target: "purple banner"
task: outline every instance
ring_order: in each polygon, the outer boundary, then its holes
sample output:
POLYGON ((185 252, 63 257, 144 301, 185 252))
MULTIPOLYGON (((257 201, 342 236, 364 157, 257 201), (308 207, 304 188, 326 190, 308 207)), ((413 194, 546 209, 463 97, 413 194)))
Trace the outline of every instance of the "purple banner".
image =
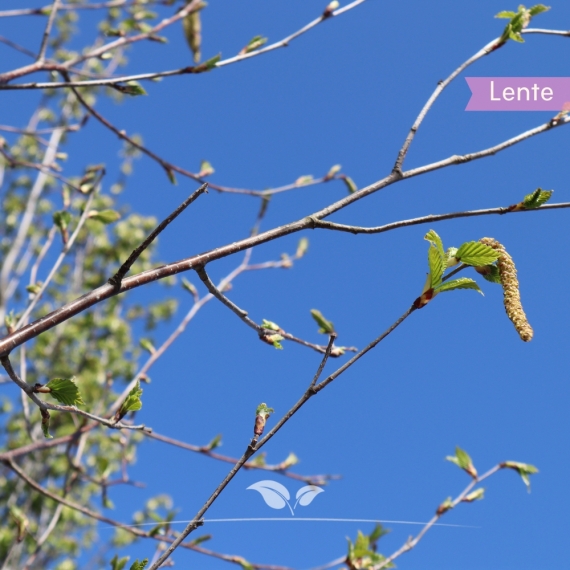
POLYGON ((570 77, 465 77, 472 94, 465 111, 557 111, 568 110, 570 106, 570 77))

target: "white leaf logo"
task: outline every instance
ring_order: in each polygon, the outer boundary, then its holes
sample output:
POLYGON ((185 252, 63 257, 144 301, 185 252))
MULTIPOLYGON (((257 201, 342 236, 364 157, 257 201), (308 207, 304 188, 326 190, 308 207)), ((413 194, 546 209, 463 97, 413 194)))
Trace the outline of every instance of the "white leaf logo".
POLYGON ((268 506, 275 509, 283 509, 287 504, 292 514, 294 514, 289 502, 290 496, 289 491, 284 486, 277 482, 270 480, 263 480, 249 486, 247 489, 255 490, 259 492, 268 506))
POLYGON ((299 504, 302 506, 306 506, 310 504, 316 496, 324 491, 323 489, 317 486, 312 485, 308 485, 303 487, 297 491, 296 496, 297 501, 295 507, 299 504))

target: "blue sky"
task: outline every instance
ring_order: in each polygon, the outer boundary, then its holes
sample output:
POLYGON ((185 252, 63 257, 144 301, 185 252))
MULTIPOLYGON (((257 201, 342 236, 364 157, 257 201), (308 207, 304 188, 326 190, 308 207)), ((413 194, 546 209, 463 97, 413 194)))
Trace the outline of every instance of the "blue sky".
MULTIPOLYGON (((450 292, 411 316, 395 333, 305 406, 265 448, 268 463, 280 462, 293 450, 301 459, 296 472, 342 474, 304 510, 302 516, 426 521, 445 497, 459 493, 469 477, 443 459, 458 445, 469 451, 479 472, 507 459, 533 463, 539 468, 529 496, 515 472, 501 472, 486 482, 486 499, 448 513, 442 522, 476 528, 433 528, 416 550, 399 559, 399 568, 452 570, 562 568, 567 561, 566 536, 570 527, 568 385, 568 211, 555 211, 446 221, 433 226, 448 247, 490 235, 504 243, 518 267, 523 304, 536 335, 531 343, 522 343, 504 312, 501 288, 478 278, 486 297, 467 291, 450 292)), ((129 99, 120 105, 101 100, 98 108, 119 127, 142 135, 148 146, 172 162, 196 171, 201 159, 209 159, 216 169, 212 182, 257 190, 288 183, 305 174, 322 175, 337 162, 360 188, 388 174, 410 125, 438 82, 502 31, 505 22, 492 17, 500 10, 516 9, 516 4, 487 0, 474 3, 371 0, 339 18, 326 22, 287 48, 204 75, 176 77, 148 85, 148 96, 129 99)), ((318 354, 288 343, 282 352, 270 348, 223 306, 212 301, 198 315, 184 335, 152 369, 139 419, 160 433, 201 445, 222 432, 224 454, 239 456, 250 440, 255 406, 263 400, 276 409, 270 426, 302 395, 319 363, 318 354)), ((430 226, 419 226, 378 235, 354 235, 321 231, 308 232, 310 252, 291 269, 254 272, 238 277, 229 296, 257 322, 266 317, 308 341, 324 342, 308 312, 318 307, 336 325, 340 344, 364 346, 404 312, 421 291, 427 268, 425 234, 430 226)), ((539 186, 555 190, 553 201, 568 201, 568 128, 562 128, 531 139, 492 157, 400 182, 331 217, 336 222, 373 225, 429 214, 510 205, 539 186)), ((471 94, 462 76, 443 93, 421 127, 404 166, 410 168, 493 145, 549 120, 553 113, 491 113, 463 111, 471 94)), ((346 538, 373 525, 345 523, 251 523, 205 526, 215 537, 205 546, 252 560, 303 569, 322 564, 345 553, 346 538)), ((164 491, 173 497, 182 518, 191 518, 228 471, 228 465, 154 442, 143 443, 132 477, 147 482, 147 489, 115 489, 110 496, 125 520, 148 497, 164 491)), ((246 0, 211 4, 203 11, 203 55, 232 55, 257 33, 277 41, 316 17, 325 6, 317 0, 285 3, 246 0)), ((252 197, 210 193, 191 206, 160 238, 161 259, 176 260, 238 239, 248 234, 259 204, 252 197)), ((567 38, 532 34, 523 45, 512 42, 468 69, 467 76, 565 76, 570 46, 567 38)), ((159 166, 143 157, 121 199, 135 211, 164 218, 196 187, 187 179, 172 187, 159 166)), ((294 494, 302 483, 249 470, 238 475, 208 513, 209 518, 287 516, 266 506, 260 495, 245 488, 261 479, 275 478, 294 494)), ((346 195, 342 181, 275 195, 263 225, 266 229, 301 218, 346 195)), ((129 53, 131 72, 178 68, 191 62, 180 29, 169 30, 169 45, 140 45, 129 53)), ((120 143, 94 121, 74 141, 72 164, 115 162, 120 143)), ((3 93, 2 122, 25 123, 38 94, 3 93)), ((570 29, 570 4, 554 0, 551 11, 536 18, 536 27, 570 29)), ((266 261, 295 250, 298 234, 256 248, 253 261, 266 261)), ((181 550, 174 556, 180 568, 222 569, 226 563, 181 550)), ((380 542, 380 551, 388 555, 420 527, 388 524, 392 532, 380 542)), ((239 255, 208 266, 212 278, 219 279, 241 262, 239 255)), ((180 292, 180 314, 154 337, 160 343, 190 306, 190 298, 180 292)), ((153 285, 132 295, 141 301, 165 294, 161 287, 153 285)), ((11 32, 24 43, 34 32, 14 19, 11 32)), ((80 41, 90 41, 89 18, 82 14, 80 41)), ((132 549, 133 556, 151 555, 153 545, 142 543, 132 549)), ((329 372, 345 358, 328 362, 329 372)), ((0 22, 0 34, 7 35, 6 22, 0 22)))

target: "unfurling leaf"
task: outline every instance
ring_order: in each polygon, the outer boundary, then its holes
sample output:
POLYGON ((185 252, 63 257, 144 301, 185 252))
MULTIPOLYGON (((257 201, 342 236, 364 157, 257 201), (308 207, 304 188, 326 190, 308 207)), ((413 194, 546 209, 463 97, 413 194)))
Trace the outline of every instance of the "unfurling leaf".
POLYGON ((303 237, 299 241, 296 252, 296 257, 298 258, 302 258, 306 253, 308 249, 309 245, 309 241, 307 238, 303 237))
POLYGON ((539 207, 546 203, 551 198, 553 191, 551 190, 543 190, 539 188, 532 193, 525 196, 522 203, 524 209, 534 209, 539 207))
POLYGON ((239 55, 243 55, 249 53, 258 49, 262 47, 268 40, 268 38, 264 37, 258 35, 253 37, 245 47, 240 50, 239 55))
POLYGON ((278 324, 274 323, 274 322, 263 319, 262 322, 262 328, 269 330, 275 331, 279 331, 281 330, 278 324))
POLYGON ((88 218, 101 222, 104 224, 108 224, 112 223, 116 221, 121 217, 119 213, 110 209, 106 209, 108 210, 103 210, 99 211, 95 210, 91 210, 88 214, 88 218))
POLYGON ((182 278, 182 287, 192 295, 192 296, 196 297, 198 296, 198 292, 195 286, 189 281, 185 278, 182 278))
POLYGON ((295 182, 296 186, 302 186, 311 183, 314 179, 312 175, 301 175, 295 182))
POLYGON ((67 211, 58 211, 53 214, 53 220, 55 225, 61 230, 67 229, 72 218, 71 214, 67 211))
POLYGON ((334 178, 337 173, 341 170, 341 165, 337 164, 333 166, 332 166, 328 172, 324 177, 323 179, 324 181, 328 181, 334 178))
POLYGON ((147 93, 143 87, 136 81, 130 81, 123 85, 115 85, 113 86, 123 93, 132 96, 138 96, 147 95, 147 93))
POLYGON ((480 267, 475 267, 475 270, 487 280, 487 281, 498 284, 501 284, 501 278, 499 269, 497 265, 488 265, 480 267))
POLYGON ((530 483, 529 476, 538 473, 538 469, 532 465, 519 462, 511 461, 507 461, 500 464, 501 468, 507 468, 512 469, 518 472, 527 487, 529 493, 530 491, 530 483))
POLYGON ((330 17, 333 13, 340 5, 338 0, 333 0, 328 4, 323 13, 323 18, 325 18, 330 17))
POLYGON ((484 488, 479 488, 474 491, 470 493, 462 499, 462 502, 473 502, 477 500, 482 500, 484 497, 484 488))
POLYGON ((59 402, 65 405, 76 406, 83 405, 84 403, 82 399, 78 388, 75 382, 75 378, 74 377, 70 379, 58 378, 50 380, 45 386, 45 388, 49 388, 49 393, 59 402))
POLYGON ((445 501, 440 504, 436 511, 436 515, 440 516, 442 515, 454 507, 451 497, 448 497, 445 501))
POLYGON ((354 182, 351 178, 347 176, 343 176, 342 178, 348 190, 348 194, 352 194, 358 191, 358 188, 354 182))
POLYGON ((207 444, 206 448, 210 451, 214 450, 222 445, 222 435, 218 434, 207 444))
POLYGON ((269 408, 265 403, 261 403, 256 409, 256 413, 254 429, 254 433, 257 437, 262 434, 267 420, 272 413, 274 412, 274 408, 269 408))
POLYGON ((139 562, 138 559, 131 565, 130 570, 144 570, 144 569, 148 563, 148 559, 145 558, 139 562))
POLYGON ((447 291, 450 291, 460 289, 471 289, 476 291, 483 295, 483 293, 480 289, 477 283, 473 280, 469 278, 460 278, 444 282, 433 290, 436 294, 447 291))
POLYGON ((110 562, 111 564, 111 570, 123 570, 125 567, 130 557, 128 556, 119 559, 117 554, 116 554, 110 562))
POLYGON ((11 517, 14 521, 17 527, 18 531, 17 538, 17 542, 20 543, 25 537, 27 530, 29 526, 29 520, 20 508, 15 505, 11 505, 9 509, 9 513, 11 517))
POLYGON ((445 459, 457 465, 475 479, 477 476, 477 472, 475 468, 469 455, 463 450, 457 446, 456 448, 456 452, 454 456, 447 456, 445 459))
POLYGON ((504 30, 499 41, 500 46, 510 39, 521 43, 524 42, 521 33, 528 25, 533 17, 550 9, 550 8, 542 4, 538 4, 528 9, 524 5, 520 4, 517 12, 507 11, 501 11, 494 17, 499 18, 506 18, 510 20, 504 30))
POLYGON ((431 278, 431 288, 435 288, 441 284, 442 277, 446 267, 447 267, 447 255, 444 251, 442 241, 438 234, 434 230, 430 230, 423 238, 431 244, 428 250, 428 262, 431 278))
POLYGON ((195 67, 193 71, 195 73, 200 73, 209 71, 215 68, 217 63, 221 60, 221 53, 207 60, 203 63, 195 67))
POLYGON ((174 172, 171 168, 167 167, 164 167, 164 168, 169 180, 173 185, 177 185, 177 180, 174 172))
POLYGON ((26 290, 33 295, 36 295, 41 290, 43 283, 44 282, 38 281, 36 283, 26 286, 26 290))
POLYGON ((493 264, 498 259, 500 254, 494 248, 477 241, 472 241, 462 244, 455 254, 455 257, 461 262, 467 265, 474 266, 481 266, 493 264))
POLYGON ((195 10, 185 16, 182 22, 185 38, 193 54, 194 63, 199 63, 201 58, 201 27, 200 10, 195 10))
POLYGON ((206 161, 207 160, 202 160, 200 166, 200 170, 198 174, 196 175, 200 178, 203 178, 212 175, 215 171, 210 162, 206 161))
POLYGON ((299 461, 299 460, 295 453, 291 452, 290 452, 286 459, 282 462, 279 465, 279 469, 284 470, 286 470, 300 462, 299 461))
POLYGON ((268 344, 272 345, 275 348, 281 350, 283 349, 281 342, 284 338, 284 337, 277 333, 273 334, 267 334, 260 336, 261 340, 262 340, 268 344))
POLYGON ((313 308, 310 312, 312 317, 316 321, 320 328, 319 328, 318 332, 322 334, 330 334, 335 332, 334 326, 332 322, 327 320, 322 314, 321 312, 313 308))
POLYGON ((143 391, 140 387, 140 383, 141 382, 137 381, 136 385, 131 389, 120 408, 115 415, 115 421, 120 421, 127 413, 135 411, 139 411, 142 407, 141 394, 142 396, 143 391))
POLYGON ((152 354, 156 353, 156 349, 153 344, 151 340, 147 338, 141 338, 139 342, 140 346, 145 350, 152 354))
POLYGON ((42 417, 41 426, 44 437, 48 439, 52 439, 53 437, 49 432, 50 418, 50 414, 48 410, 46 409, 40 409, 41 415, 42 417))

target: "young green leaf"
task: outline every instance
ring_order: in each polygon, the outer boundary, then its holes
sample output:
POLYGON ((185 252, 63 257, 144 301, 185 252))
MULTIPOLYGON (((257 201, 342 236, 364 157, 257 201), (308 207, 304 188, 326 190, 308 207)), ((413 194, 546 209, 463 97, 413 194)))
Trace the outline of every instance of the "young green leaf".
POLYGON ((446 500, 439 505, 436 511, 436 515, 440 516, 442 515, 454 507, 453 502, 451 497, 448 497, 446 500))
POLYGON ((438 293, 460 289, 471 289, 476 291, 483 295, 483 293, 480 289, 477 283, 473 280, 469 278, 458 278, 458 279, 447 281, 442 283, 436 288, 434 290, 436 294, 438 293))
POLYGON ((111 564, 111 570, 123 570, 127 563, 130 557, 128 556, 119 559, 117 554, 116 554, 110 562, 111 564))
POLYGON ((195 286, 189 281, 185 278, 183 276, 182 281, 182 287, 192 295, 197 298, 198 292, 195 286))
POLYGON ((203 63, 199 65, 194 68, 194 73, 198 73, 205 72, 209 71, 215 68, 217 64, 221 59, 221 53, 207 60, 203 63))
POLYGON ((201 536, 196 538, 191 541, 190 542, 191 545, 198 545, 209 540, 211 540, 212 536, 213 535, 203 535, 201 536))
POLYGON ((302 258, 305 255, 308 250, 309 244, 309 240, 304 237, 299 240, 295 256, 298 258, 302 258))
POLYGON ((274 322, 264 319, 263 318, 261 327, 268 330, 277 331, 281 330, 278 324, 274 323, 274 322))
POLYGON ((141 338, 139 342, 140 346, 145 350, 152 354, 156 353, 156 349, 153 344, 151 340, 147 338, 141 338))
POLYGON ((58 211, 53 214, 53 220, 55 225, 61 230, 67 229, 72 218, 71 214, 67 211, 58 211))
POLYGON ((144 569, 148 563, 148 559, 145 558, 139 562, 138 559, 131 565, 130 570, 144 570, 144 569))
POLYGON ((333 166, 332 166, 328 172, 324 177, 324 181, 328 181, 334 178, 336 175, 341 169, 341 165, 337 164, 333 166))
POLYGON ((141 382, 137 381, 136 385, 131 389, 120 408, 115 415, 115 420, 120 421, 127 413, 135 411, 139 411, 142 407, 141 394, 142 396, 143 391, 140 387, 140 383, 141 382))
POLYGON ((352 179, 348 176, 342 176, 342 178, 348 190, 348 194, 352 194, 358 191, 358 187, 357 186, 352 179))
POLYGON ((65 405, 75 406, 84 405, 84 403, 82 399, 78 388, 75 382, 75 378, 74 377, 70 379, 58 378, 50 380, 44 387, 50 389, 50 393, 56 400, 65 405))
POLYGON ((314 320, 316 321, 320 328, 319 328, 318 332, 322 334, 330 334, 335 332, 333 322, 329 321, 323 316, 321 312, 313 308, 310 312, 314 320))
POLYGON ((217 434, 206 446, 206 448, 210 451, 214 450, 222 445, 222 434, 217 434))
POLYGON ((445 459, 455 464, 465 471, 474 478, 478 477, 477 476, 477 472, 475 468, 469 455, 463 450, 456 445, 456 452, 454 456, 447 456, 445 459))
POLYGON ((501 278, 499 269, 497 265, 485 265, 487 266, 475 267, 475 270, 487 280, 487 281, 498 284, 501 284, 501 278))
POLYGON ((122 93, 132 96, 138 96, 147 95, 147 93, 143 87, 136 81, 129 81, 125 85, 117 86, 122 93))
POLYGON ((484 497, 484 488, 479 488, 474 491, 470 493, 462 499, 462 502, 473 502, 477 500, 482 500, 484 497))
POLYGON ((251 52, 257 50, 267 43, 268 38, 264 37, 257 35, 259 36, 254 36, 242 50, 240 50, 239 55, 243 55, 251 52))
POLYGON ((44 409, 40 409, 40 412, 42 417, 41 426, 44 437, 48 439, 52 439, 53 437, 49 432, 50 418, 50 414, 48 410, 44 409))
POLYGON ((103 210, 102 211, 92 210, 88 213, 88 218, 101 222, 104 224, 108 224, 112 223, 116 221, 121 217, 119 213, 111 209, 103 210))
POLYGON ((434 230, 430 230, 424 237, 430 244, 428 251, 428 262, 430 270, 431 280, 431 288, 435 288, 442 283, 441 281, 444 271, 447 266, 447 256, 443 248, 442 240, 434 230))
POLYGON ((534 209, 539 207, 546 203, 551 198, 553 191, 551 190, 542 190, 541 188, 537 188, 534 192, 525 196, 522 203, 524 209, 534 209))
POLYGON ((461 262, 467 265, 474 266, 478 266, 489 265, 493 263, 498 259, 500 254, 494 249, 489 246, 477 241, 473 241, 462 244, 455 254, 455 257, 461 262))
POLYGON ((538 469, 532 465, 519 462, 511 461, 507 461, 501 464, 501 468, 509 468, 514 470, 518 472, 527 488, 528 492, 530 492, 530 483, 529 476, 538 473, 538 469))
POLYGON ((177 185, 178 184, 177 181, 174 171, 170 168, 168 167, 164 167, 164 169, 167 175, 169 180, 173 185, 177 185))
POLYGON ((211 163, 205 160, 202 160, 200 166, 200 170, 197 176, 200 178, 203 178, 212 175, 215 171, 215 170, 211 164, 211 163))

